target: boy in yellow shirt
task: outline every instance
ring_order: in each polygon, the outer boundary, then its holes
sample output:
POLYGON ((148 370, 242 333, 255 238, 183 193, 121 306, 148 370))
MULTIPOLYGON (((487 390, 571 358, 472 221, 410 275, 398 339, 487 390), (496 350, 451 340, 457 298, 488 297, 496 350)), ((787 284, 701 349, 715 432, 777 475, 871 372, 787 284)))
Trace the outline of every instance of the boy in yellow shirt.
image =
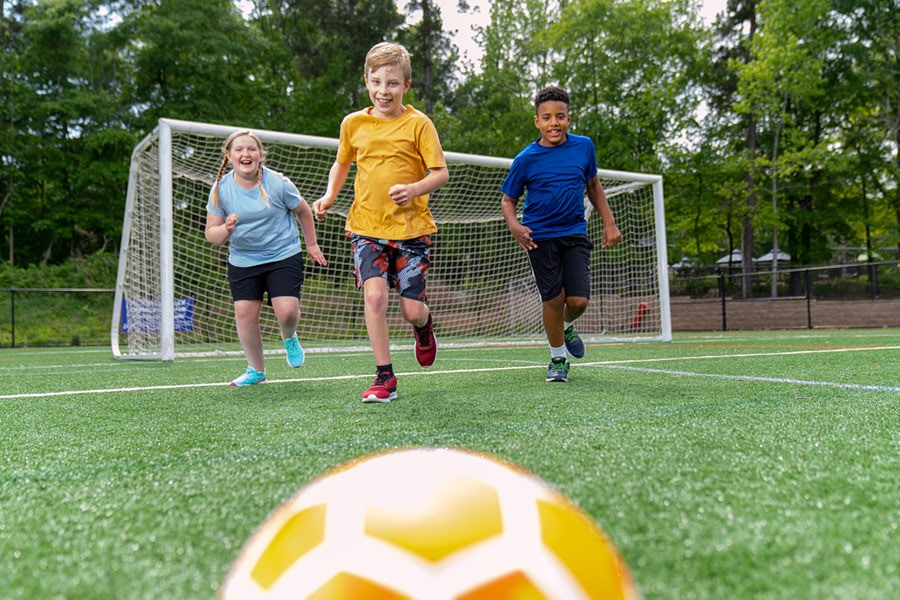
POLYGON ((356 162, 357 170, 354 185, 354 200, 346 219, 358 285, 363 289, 366 325, 376 364, 376 378, 362 396, 363 402, 389 402, 397 398, 397 382, 391 361, 387 320, 389 285, 399 291, 401 315, 414 327, 416 359, 422 367, 434 364, 437 348, 432 318, 426 302, 426 276, 430 263, 431 235, 438 231, 428 205, 429 195, 449 180, 449 175, 439 137, 431 120, 423 113, 401 101, 411 85, 411 62, 407 49, 397 43, 381 42, 370 49, 365 59, 364 79, 372 106, 348 115, 342 120, 336 162, 331 166, 326 193, 311 205, 316 219, 323 221, 347 178, 352 162, 356 162))

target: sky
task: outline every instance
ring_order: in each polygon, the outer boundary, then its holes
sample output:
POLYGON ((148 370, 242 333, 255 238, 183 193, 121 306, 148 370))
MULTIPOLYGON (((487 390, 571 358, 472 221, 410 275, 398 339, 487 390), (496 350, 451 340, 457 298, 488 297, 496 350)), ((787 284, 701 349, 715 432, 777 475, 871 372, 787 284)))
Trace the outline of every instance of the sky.
MULTIPOLYGON (((440 8, 445 29, 457 29, 457 34, 451 39, 459 47, 461 59, 477 65, 482 53, 473 39, 472 25, 484 26, 490 23, 490 2, 486 0, 467 0, 472 9, 468 13, 462 14, 457 12, 458 0, 436 0, 440 8)), ((724 11, 728 0, 701 0, 702 4, 700 15, 707 23, 712 23, 717 13, 724 11)), ((402 0, 398 0, 398 4, 406 4, 402 0)))

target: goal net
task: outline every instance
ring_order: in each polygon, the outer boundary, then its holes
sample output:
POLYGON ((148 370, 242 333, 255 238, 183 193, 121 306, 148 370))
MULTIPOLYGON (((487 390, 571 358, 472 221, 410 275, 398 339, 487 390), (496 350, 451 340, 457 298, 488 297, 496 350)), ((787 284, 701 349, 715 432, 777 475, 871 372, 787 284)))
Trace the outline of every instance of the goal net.
MULTIPOLYGON (((216 247, 204 240, 207 196, 222 160, 221 145, 235 127, 162 119, 157 128, 135 147, 131 164, 111 331, 113 353, 116 357, 173 360, 176 355, 240 352, 227 278, 227 245, 216 247)), ((541 320, 541 304, 526 256, 511 237, 500 210, 500 187, 512 159, 446 152, 451 181, 431 196, 430 206, 439 226, 433 238, 432 264, 428 277, 428 300, 441 344, 532 343, 546 341, 541 320)), ((602 222, 598 215, 590 215, 588 229, 592 242, 592 298, 587 312, 578 321, 578 331, 587 342, 671 339, 661 176, 603 170, 599 173, 624 240, 615 249, 601 249, 602 222)), ((328 260, 327 268, 306 261, 306 278, 302 290, 299 336, 305 348, 325 350, 368 347, 361 292, 355 287, 354 269, 343 223, 352 201, 353 168, 326 221, 316 223, 319 244, 328 260)), ((266 165, 289 176, 309 203, 322 196, 336 152, 337 140, 256 129, 266 149, 266 165)), ((393 347, 412 346, 411 328, 404 323, 394 300, 388 314, 393 347)), ((283 351, 274 314, 264 302, 261 327, 268 352, 283 351)), ((594 211, 586 199, 585 211, 594 211)))

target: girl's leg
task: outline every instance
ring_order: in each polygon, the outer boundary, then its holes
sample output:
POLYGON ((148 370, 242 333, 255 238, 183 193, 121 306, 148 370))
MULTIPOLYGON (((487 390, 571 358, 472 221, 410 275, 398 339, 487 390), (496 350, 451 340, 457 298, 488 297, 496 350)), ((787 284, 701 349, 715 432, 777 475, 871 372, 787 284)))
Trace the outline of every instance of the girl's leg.
POLYGON ((265 371, 262 339, 259 321, 261 305, 261 301, 253 300, 239 300, 234 302, 236 325, 238 336, 249 365, 258 371, 265 371))
POLYGON ((300 317, 299 298, 292 296, 279 296, 271 299, 273 309, 281 331, 281 335, 283 339, 291 339, 297 332, 300 317))

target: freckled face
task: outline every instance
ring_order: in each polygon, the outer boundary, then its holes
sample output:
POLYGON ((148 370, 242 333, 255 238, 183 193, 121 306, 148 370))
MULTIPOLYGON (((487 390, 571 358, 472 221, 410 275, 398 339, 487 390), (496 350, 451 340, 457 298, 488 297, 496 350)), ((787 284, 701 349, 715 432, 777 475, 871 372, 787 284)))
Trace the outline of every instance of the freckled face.
POLYGON ((230 148, 228 158, 235 172, 235 176, 241 179, 256 181, 259 168, 264 157, 263 151, 252 137, 248 136, 241 136, 234 139, 230 148))
POLYGON ((541 133, 541 137, 540 144, 546 146, 554 146, 559 145, 565 142, 567 138, 567 130, 571 120, 567 104, 556 100, 552 100, 541 103, 534 118, 535 125, 541 133))
POLYGON ((365 80, 366 85, 373 108, 372 115, 383 118, 395 118, 404 112, 403 101, 403 96, 410 87, 411 81, 404 81, 402 69, 397 65, 386 65, 367 73, 365 80))

